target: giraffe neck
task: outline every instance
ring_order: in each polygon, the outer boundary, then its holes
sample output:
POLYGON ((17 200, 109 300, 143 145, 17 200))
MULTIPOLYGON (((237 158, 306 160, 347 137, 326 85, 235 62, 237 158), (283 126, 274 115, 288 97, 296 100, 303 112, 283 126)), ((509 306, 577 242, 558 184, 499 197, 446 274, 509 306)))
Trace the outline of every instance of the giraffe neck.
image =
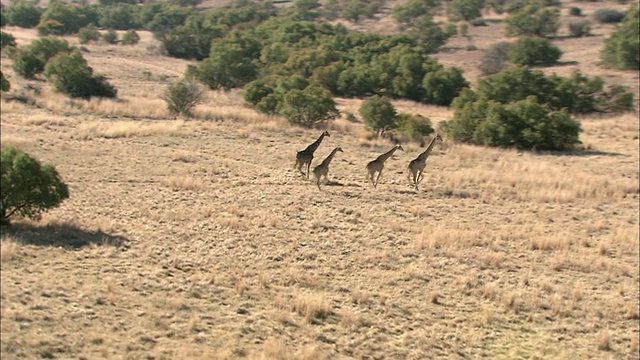
POLYGON ((334 156, 338 150, 338 148, 336 148, 332 150, 332 151, 322 163, 324 165, 325 165, 329 164, 332 160, 334 156))
POLYGON ((318 148, 322 141, 325 135, 325 133, 322 133, 318 139, 315 142, 308 146, 306 150, 312 152, 313 152, 318 148))
POLYGON ((436 137, 434 137, 431 141, 427 148, 424 152, 419 155, 419 159, 424 160, 427 158, 432 150, 435 143, 436 137))
POLYGON ((378 159, 384 162, 385 161, 390 157, 392 156, 394 152, 399 148, 396 146, 389 151, 379 156, 378 159))

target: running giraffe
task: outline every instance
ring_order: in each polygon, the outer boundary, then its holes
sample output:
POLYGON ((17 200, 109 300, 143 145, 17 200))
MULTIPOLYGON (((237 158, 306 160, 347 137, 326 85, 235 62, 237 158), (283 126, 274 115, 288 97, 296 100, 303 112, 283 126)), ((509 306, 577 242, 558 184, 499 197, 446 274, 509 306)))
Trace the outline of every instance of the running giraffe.
POLYGON ((376 188, 378 182, 382 174, 383 169, 385 161, 390 157, 391 157, 396 150, 400 150, 404 151, 401 145, 397 144, 392 149, 385 153, 379 156, 374 160, 368 163, 366 167, 368 174, 368 178, 372 185, 376 188), (377 178, 375 176, 377 172, 377 178))
POLYGON ((416 158, 409 163, 408 168, 408 176, 409 180, 414 186, 417 191, 418 189, 418 185, 421 181, 423 176, 423 172, 426 165, 427 160, 432 150, 436 140, 443 141, 442 137, 436 132, 436 135, 431 141, 426 150, 423 152, 416 158))
POLYGON ((306 175, 306 177, 309 178, 309 169, 314 156, 314 153, 317 149, 325 136, 330 136, 329 131, 324 130, 317 140, 313 143, 303 150, 298 151, 296 157, 296 162, 294 166, 296 168, 300 171, 302 175, 306 175), (302 171, 302 167, 306 165, 307 169, 306 174, 302 171))
POLYGON ((343 152, 342 148, 339 146, 334 148, 330 154, 317 166, 313 170, 314 175, 316 179, 316 183, 319 190, 320 188, 320 181, 323 176, 328 182, 328 177, 327 177, 329 169, 330 162, 331 162, 336 152, 343 152))

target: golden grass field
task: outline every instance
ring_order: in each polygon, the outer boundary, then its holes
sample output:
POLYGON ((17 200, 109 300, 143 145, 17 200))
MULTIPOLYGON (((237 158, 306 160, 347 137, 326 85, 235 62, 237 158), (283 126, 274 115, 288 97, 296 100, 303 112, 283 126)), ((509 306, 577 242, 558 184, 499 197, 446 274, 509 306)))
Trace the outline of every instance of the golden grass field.
MULTIPOLYGON (((118 100, 71 100, 50 90, 44 81, 29 82, 43 87, 39 97, 22 87, 27 83, 12 72, 10 60, 2 55, 2 70, 12 83, 10 94, 22 92, 36 99, 32 106, 2 99, 1 145, 20 147, 43 162, 54 164, 70 188, 70 198, 39 221, 21 220, 2 230, 1 358, 118 359, 480 359, 638 359, 639 314, 638 309, 639 143, 637 114, 582 117, 582 150, 569 153, 533 153, 456 144, 447 138, 433 149, 418 192, 408 184, 405 168, 422 149, 417 143, 406 143, 386 164, 381 182, 375 190, 366 182, 365 164, 394 145, 386 140, 371 140, 362 123, 338 119, 328 126, 329 134, 316 153, 315 166, 338 144, 344 149, 330 164, 330 182, 320 189, 292 169, 296 152, 315 140, 321 131, 292 127, 282 118, 262 116, 244 106, 240 92, 209 92, 206 104, 196 107, 194 120, 173 120, 158 96, 169 82, 180 78, 188 61, 160 56, 151 34, 144 33, 136 46, 89 44, 84 56, 95 71, 104 74, 118 89, 118 100)), ((543 69, 564 74, 573 67, 616 83, 628 84, 637 95, 638 73, 597 68, 599 48, 614 26, 595 25, 590 38, 556 40, 568 65, 543 69)), ((470 28, 470 38, 452 38, 445 53, 435 55, 445 64, 460 66, 474 82, 482 51, 503 38, 497 22, 489 28, 470 28), (466 51, 466 43, 473 42, 480 50, 466 51)), ((426 115, 435 123, 452 117, 450 109, 397 100, 397 110, 426 115)), ((8 27, 21 46, 36 38, 35 31, 8 27)), ((340 110, 357 114, 359 100, 337 99, 340 110)), ((616 3, 577 3, 587 15, 597 6, 624 8, 616 3)))

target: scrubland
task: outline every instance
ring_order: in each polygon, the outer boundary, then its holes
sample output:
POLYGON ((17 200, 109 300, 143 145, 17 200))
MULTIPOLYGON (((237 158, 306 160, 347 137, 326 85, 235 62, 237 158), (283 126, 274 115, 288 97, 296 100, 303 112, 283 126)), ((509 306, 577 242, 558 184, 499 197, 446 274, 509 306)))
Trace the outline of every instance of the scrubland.
MULTIPOLYGON (((321 131, 292 127, 281 118, 263 116, 244 106, 240 92, 210 92, 206 103, 197 107, 194 119, 172 119, 158 96, 169 81, 178 79, 188 62, 159 56, 152 36, 144 32, 137 46, 89 45, 85 57, 96 72, 104 74, 119 90, 118 100, 71 100, 50 90, 47 84, 38 80, 39 96, 23 87, 27 82, 12 74, 10 60, 3 57, 2 68, 15 90, 36 100, 31 105, 2 99, 2 145, 18 146, 44 162, 54 164, 70 188, 70 198, 39 221, 21 220, 2 230, 2 327, 1 354, 3 359, 32 358, 222 359, 229 358, 304 359, 461 358, 638 359, 638 190, 638 114, 605 115, 580 118, 582 148, 568 153, 539 153, 469 146, 446 139, 433 148, 419 191, 410 187, 405 167, 422 149, 418 143, 406 143, 386 164, 381 182, 375 190, 367 183, 365 164, 393 146, 389 141, 371 138, 362 123, 339 118, 328 126, 329 134, 316 153, 315 166, 338 144, 345 150, 332 161, 328 182, 320 188, 292 169, 296 152, 315 140, 321 131)), ((397 110, 427 115, 435 124, 452 116, 450 109, 397 100, 397 110)), ((454 49, 441 60, 451 65, 469 58, 468 50, 454 49)), ((340 110, 357 114, 358 99, 336 99, 340 110)), ((35 36, 33 30, 8 29, 22 45, 35 36)), ((610 79, 626 77, 631 86, 638 73, 610 71, 610 79)), ((601 70, 587 60, 583 73, 601 70)), ((471 39, 483 37, 483 29, 471 29, 471 39)), ((592 47, 600 46, 603 36, 592 36, 592 47)))

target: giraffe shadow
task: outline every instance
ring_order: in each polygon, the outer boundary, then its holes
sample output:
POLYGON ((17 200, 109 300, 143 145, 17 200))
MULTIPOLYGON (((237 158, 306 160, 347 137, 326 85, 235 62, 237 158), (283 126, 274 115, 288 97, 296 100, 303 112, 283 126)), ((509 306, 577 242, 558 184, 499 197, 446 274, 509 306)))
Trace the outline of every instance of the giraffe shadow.
POLYGON ((322 185, 329 186, 334 186, 338 187, 349 186, 337 181, 329 180, 331 181, 327 181, 322 185))
POLYGON ((120 248, 128 248, 128 239, 123 236, 108 234, 100 230, 94 231, 90 231, 83 229, 71 224, 61 223, 42 225, 37 225, 26 222, 22 223, 13 223, 9 226, 2 226, 1 230, 2 236, 9 235, 17 241, 24 244, 40 246, 50 246, 77 249, 93 244, 98 245, 108 245, 120 248))

